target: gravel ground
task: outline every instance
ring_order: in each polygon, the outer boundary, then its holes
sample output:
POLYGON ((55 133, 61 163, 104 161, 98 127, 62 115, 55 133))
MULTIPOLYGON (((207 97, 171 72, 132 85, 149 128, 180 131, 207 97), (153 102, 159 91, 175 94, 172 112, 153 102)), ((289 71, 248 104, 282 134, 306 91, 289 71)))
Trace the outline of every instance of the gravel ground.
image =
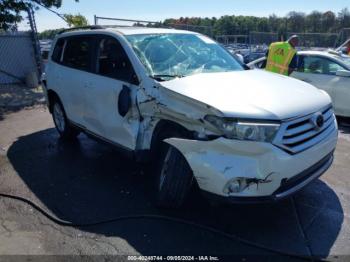
POLYGON ((28 88, 24 85, 12 84, 6 85, 0 85, 0 120, 2 119, 5 113, 14 112, 18 111, 24 108, 32 107, 37 105, 41 105, 45 104, 45 100, 42 88, 40 86, 36 88, 28 88))

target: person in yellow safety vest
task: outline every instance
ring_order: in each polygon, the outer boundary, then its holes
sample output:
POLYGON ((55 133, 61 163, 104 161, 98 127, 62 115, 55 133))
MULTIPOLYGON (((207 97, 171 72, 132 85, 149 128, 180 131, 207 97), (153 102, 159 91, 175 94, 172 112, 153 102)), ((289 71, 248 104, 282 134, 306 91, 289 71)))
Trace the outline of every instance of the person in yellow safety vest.
POLYGON ((297 68, 297 60, 296 51, 295 47, 299 44, 299 39, 297 35, 293 35, 285 42, 276 42, 271 44, 268 51, 266 55, 267 59, 265 69, 268 71, 288 76, 297 68))

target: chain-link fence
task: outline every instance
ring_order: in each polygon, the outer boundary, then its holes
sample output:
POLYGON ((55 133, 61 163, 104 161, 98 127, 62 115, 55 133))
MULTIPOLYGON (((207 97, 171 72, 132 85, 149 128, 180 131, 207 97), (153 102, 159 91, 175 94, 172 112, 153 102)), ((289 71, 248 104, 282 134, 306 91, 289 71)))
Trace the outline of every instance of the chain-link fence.
POLYGON ((248 44, 249 42, 249 36, 247 35, 219 35, 215 37, 216 41, 220 43, 225 45, 236 44, 248 44))
POLYGON ((269 32, 256 32, 252 31, 249 35, 249 44, 252 45, 265 46, 269 46, 272 42, 276 42, 279 41, 279 38, 277 33, 269 32))
POLYGON ((169 23, 164 25, 175 29, 191 31, 200 33, 208 36, 213 37, 213 30, 211 26, 204 26, 185 24, 173 23, 169 23))
POLYGON ((34 11, 31 9, 27 9, 27 16, 22 23, 25 25, 24 32, 17 31, 18 26, 15 26, 16 29, 9 32, 0 32, 0 84, 25 83, 30 87, 34 87, 38 85, 38 81, 40 78, 41 72, 41 58, 39 42, 37 36, 37 30, 34 15, 34 11))
POLYGON ((259 46, 267 46, 271 44, 273 42, 275 42, 279 40, 278 34, 276 33, 264 32, 250 32, 249 35, 219 35, 214 38, 220 43, 225 44, 223 45, 238 44, 256 45, 259 46))
POLYGON ((343 28, 340 32, 337 39, 336 40, 334 44, 334 48, 336 48, 340 46, 344 43, 350 39, 350 28, 343 28))
POLYGON ((291 32, 287 34, 287 38, 295 34, 299 36, 299 47, 302 49, 310 49, 310 48, 314 49, 318 49, 333 48, 336 41, 338 37, 338 33, 293 33, 291 32))
POLYGON ((0 84, 4 84, 24 82, 26 78, 31 74, 37 74, 37 67, 31 34, 28 32, 16 32, 12 33, 0 33, 0 84))

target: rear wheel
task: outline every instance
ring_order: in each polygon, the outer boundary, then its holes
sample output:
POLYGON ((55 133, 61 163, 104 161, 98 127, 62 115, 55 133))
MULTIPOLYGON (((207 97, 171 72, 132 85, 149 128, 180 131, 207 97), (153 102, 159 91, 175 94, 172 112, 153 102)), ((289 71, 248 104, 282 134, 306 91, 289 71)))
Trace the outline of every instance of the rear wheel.
POLYGON ((52 115, 55 126, 58 132, 63 139, 72 139, 76 137, 80 133, 78 130, 71 126, 67 118, 63 107, 61 103, 58 99, 55 99, 52 106, 52 115))
POLYGON ((190 191, 193 181, 193 176, 192 171, 186 160, 179 150, 172 146, 162 142, 157 175, 157 187, 158 191, 157 198, 157 204, 159 207, 174 208, 178 208, 182 206, 187 196, 190 191))

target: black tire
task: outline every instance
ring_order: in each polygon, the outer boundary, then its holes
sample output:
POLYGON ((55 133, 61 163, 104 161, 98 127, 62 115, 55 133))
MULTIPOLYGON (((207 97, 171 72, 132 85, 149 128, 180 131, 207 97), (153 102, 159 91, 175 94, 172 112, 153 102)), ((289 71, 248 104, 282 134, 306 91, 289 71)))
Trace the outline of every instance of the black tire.
POLYGON ((63 106, 59 99, 55 99, 52 104, 52 115, 55 126, 59 134, 62 139, 69 140, 74 139, 79 135, 80 131, 73 127, 71 125, 68 120, 63 106))
POLYGON ((178 208, 182 206, 187 196, 190 191, 193 181, 193 174, 191 169, 189 165, 183 155, 174 147, 163 142, 162 143, 159 154, 160 153, 157 176, 157 206, 164 208, 178 208))

